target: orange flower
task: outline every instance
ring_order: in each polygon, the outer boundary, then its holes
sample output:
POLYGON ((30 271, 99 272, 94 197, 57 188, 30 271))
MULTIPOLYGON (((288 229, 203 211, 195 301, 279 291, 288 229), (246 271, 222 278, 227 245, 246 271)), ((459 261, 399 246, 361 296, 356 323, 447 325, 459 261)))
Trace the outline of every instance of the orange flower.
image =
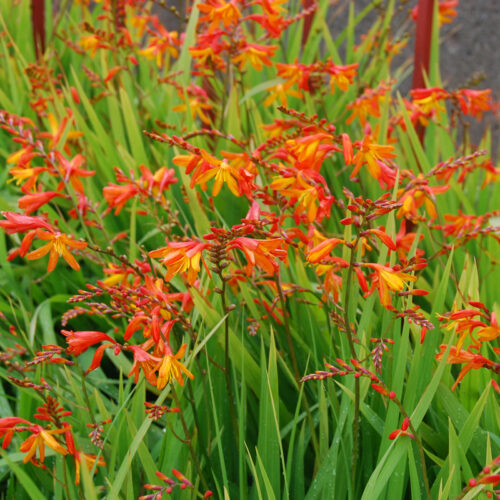
POLYGON ((120 215, 119 214, 128 200, 134 197, 139 193, 139 189, 136 185, 130 184, 123 185, 119 185, 111 183, 111 184, 103 188, 103 195, 110 208, 109 210, 115 208, 114 216, 120 215))
POLYGON ((55 197, 60 197, 64 196, 59 193, 51 191, 46 192, 42 192, 30 193, 18 199, 18 205, 20 209, 24 210, 26 215, 30 215, 31 213, 36 211, 44 205, 49 202, 55 197))
POLYGON ((294 167, 301 170, 312 170, 318 173, 326 156, 335 151, 341 151, 333 142, 333 137, 329 134, 322 132, 308 135, 297 139, 292 139, 286 142, 286 150, 291 153, 294 159, 294 167))
POLYGON ((449 189, 449 185, 435 186, 429 186, 427 180, 423 178, 423 174, 419 174, 418 178, 414 181, 415 187, 406 190, 402 189, 397 192, 399 197, 398 202, 402 204, 397 213, 397 217, 405 217, 411 219, 417 219, 418 215, 417 211, 423 204, 431 219, 437 218, 437 213, 435 205, 435 195, 443 193, 449 189))
POLYGON ((287 253, 284 241, 280 238, 276 238, 267 240, 253 239, 245 237, 238 237, 231 241, 227 247, 228 250, 235 248, 240 249, 245 255, 247 261, 246 274, 250 275, 254 266, 259 266, 267 273, 272 275, 279 270, 279 263, 275 260, 278 258, 283 261, 287 261, 287 253))
POLYGON ((410 422, 410 421, 407 416, 403 421, 401 428, 394 431, 389 434, 388 439, 393 440, 397 437, 401 435, 405 435, 411 438, 411 439, 415 439, 415 437, 407 430, 409 426, 410 422))
POLYGON ((30 461, 34 462, 37 448, 39 452, 39 462, 43 462, 45 458, 45 444, 61 455, 65 455, 69 452, 54 438, 54 435, 65 433, 67 429, 59 429, 47 430, 39 425, 34 425, 29 428, 32 433, 20 446, 20 451, 27 454, 26 455, 23 460, 24 464, 30 461))
MULTIPOLYGON (((457 15, 456 9, 458 5, 458 0, 446 0, 438 2, 438 8, 439 26, 446 23, 451 23, 452 21, 457 15)), ((418 19, 418 6, 413 8, 411 12, 412 17, 413 21, 418 19)))
POLYGON ((377 287, 379 294, 381 304, 388 309, 393 309, 390 298, 389 291, 401 292, 405 287, 405 283, 408 281, 416 281, 417 277, 379 264, 371 264, 364 264, 364 265, 375 270, 375 274, 373 276, 372 286, 366 294, 367 297, 372 294, 377 287))
POLYGON ((366 124, 368 116, 381 117, 380 106, 390 94, 389 93, 391 88, 390 83, 382 82, 376 89, 366 88, 363 94, 352 103, 347 106, 348 109, 352 109, 352 113, 347 120, 346 123, 351 124, 357 116, 362 126, 366 124))
POLYGON ((332 94, 335 90, 335 86, 336 86, 343 91, 347 91, 350 84, 352 84, 357 73, 358 64, 342 65, 335 65, 330 61, 326 68, 327 72, 330 76, 330 87, 332 94))
POLYGON ((247 61, 258 71, 262 71, 263 65, 268 66, 272 66, 272 63, 270 59, 274 54, 278 47, 279 46, 265 46, 254 44, 247 44, 238 51, 238 55, 232 58, 232 62, 235 64, 239 64, 239 70, 241 71, 246 67, 247 61))
POLYGON ((58 190, 61 190, 65 183, 69 182, 75 191, 82 194, 85 192, 80 177, 89 177, 94 175, 96 171, 90 171, 80 168, 85 161, 85 158, 80 154, 78 154, 69 161, 60 153, 56 151, 56 155, 64 182, 61 182, 58 187, 58 190))
POLYGON ((181 386, 185 385, 182 375, 183 372, 189 379, 194 379, 194 375, 188 370, 180 360, 184 356, 186 349, 186 344, 182 345, 175 355, 167 344, 165 344, 165 354, 163 358, 157 366, 159 369, 158 373, 157 388, 162 389, 166 384, 171 382, 175 378, 181 386))
POLYGON ((491 111, 493 108, 493 101, 491 95, 491 89, 480 90, 462 89, 455 94, 459 102, 461 109, 464 114, 469 114, 480 120, 482 117, 482 113, 486 111, 491 111))
POLYGON ((65 130, 72 119, 72 114, 70 111, 69 115, 64 117, 59 125, 58 121, 52 113, 48 113, 48 119, 50 130, 50 132, 41 132, 39 136, 49 140, 48 147, 49 150, 55 150, 64 134, 66 141, 62 146, 62 147, 67 154, 70 155, 70 150, 67 142, 73 140, 77 139, 83 136, 83 132, 79 131, 68 131, 65 135, 65 130))
POLYGON ((444 230, 445 236, 453 236, 457 238, 466 237, 478 231, 481 227, 485 218, 481 216, 467 215, 463 214, 460 209, 458 215, 446 214, 444 215, 444 219, 450 223, 441 228, 444 230))
POLYGON ((149 252, 149 256, 155 258, 161 257, 163 263, 167 268, 167 273, 165 277, 165 281, 170 281, 175 274, 182 273, 187 273, 187 280, 189 284, 193 284, 196 280, 198 274, 201 268, 200 263, 202 259, 202 252, 211 245, 191 240, 182 242, 167 242, 167 246, 153 251, 149 252))
MULTIPOLYGON (((188 104, 180 104, 176 106, 172 107, 172 111, 181 112, 185 112, 189 106, 192 118, 195 119, 197 115, 203 123, 207 125, 212 125, 212 121, 207 112, 211 111, 214 107, 207 101, 207 97, 203 96, 195 95, 191 95, 190 96, 188 92, 188 104)), ((184 95, 181 99, 185 100, 184 95)))
POLYGON ((82 36, 79 42, 80 46, 85 50, 91 52, 91 57, 94 57, 97 50, 101 43, 100 39, 97 35, 94 34, 90 35, 82 36))
POLYGON ((0 438, 3 437, 3 441, 2 448, 5 449, 7 448, 11 441, 14 433, 17 430, 16 427, 19 424, 27 424, 28 426, 33 425, 28 421, 18 417, 5 417, 0 419, 0 438))
POLYGON ((271 94, 264 100, 264 106, 267 107, 273 104, 276 99, 278 99, 281 106, 288 106, 288 96, 299 98, 302 98, 302 93, 296 90, 291 89, 291 86, 287 83, 281 83, 267 88, 267 90, 271 94))
POLYGON ((199 3, 197 6, 200 11, 205 14, 206 14, 198 20, 201 22, 209 22, 208 33, 210 33, 217 29, 221 22, 226 29, 238 22, 241 17, 241 13, 236 5, 236 1, 233 0, 227 3, 221 0, 207 0, 207 3, 199 3))
POLYGON ((373 144, 371 135, 366 135, 359 146, 360 148, 353 159, 355 165, 350 177, 352 178, 356 176, 364 163, 367 163, 370 174, 377 180, 384 179, 387 175, 383 166, 387 167, 384 161, 394 158, 396 156, 393 152, 395 147, 388 145, 373 144))
POLYGON ((35 186, 39 176, 41 173, 48 170, 46 167, 35 167, 23 166, 19 165, 11 168, 10 167, 9 174, 13 177, 6 182, 10 183, 15 181, 17 186, 24 182, 21 188, 21 192, 28 193, 35 186))
POLYGON ((455 328, 459 337, 457 343, 456 347, 459 351, 468 335, 470 336, 474 345, 473 348, 479 350, 482 342, 486 342, 494 340, 500 336, 500 330, 495 313, 490 313, 482 303, 470 302, 470 304, 484 310, 470 309, 456 310, 438 317, 439 321, 447 321, 447 324, 443 327, 447 330, 451 330, 455 328), (476 320, 475 316, 480 316, 476 320), (484 321, 489 320, 489 324, 484 321))
POLYGON ((103 332, 95 331, 80 331, 76 332, 72 331, 62 330, 61 332, 66 338, 68 344, 67 353, 76 356, 78 356, 86 351, 89 347, 106 340, 115 344, 117 342, 103 332))
POLYGON ((414 105, 416 106, 418 110, 427 115, 439 117, 440 113, 446 111, 444 106, 441 102, 449 97, 449 93, 443 89, 436 87, 432 88, 421 88, 410 90, 414 105))
POLYGON ((294 215, 297 217, 305 212, 308 222, 319 221, 325 216, 329 216, 329 210, 331 203, 327 203, 330 199, 333 203, 333 197, 325 195, 324 188, 317 183, 311 184, 308 182, 314 182, 303 172, 299 171, 295 177, 279 177, 274 180, 271 185, 271 189, 279 191, 281 195, 291 199, 289 203, 297 203, 294 215), (322 207, 323 202, 326 202, 325 207, 322 207), (318 214, 318 208, 320 208, 319 217, 318 214))
MULTIPOLYGON (((452 346, 447 360, 447 364, 461 364, 465 363, 465 365, 460 372, 455 383, 452 388, 453 392, 460 382, 471 369, 479 369, 483 367, 495 369, 497 373, 500 371, 500 365, 496 364, 492 361, 479 354, 475 354, 470 352, 459 349, 455 346, 452 346)), ((447 345, 441 345, 440 348, 441 352, 436 355, 436 359, 440 362, 447 348, 447 345)))
POLYGON ((12 212, 3 211, 2 214, 7 220, 0 221, 0 226, 5 230, 7 234, 21 233, 32 230, 41 229, 45 229, 53 233, 52 227, 42 219, 38 217, 24 215, 12 212))
POLYGON ((330 253, 338 244, 345 243, 345 241, 341 239, 337 238, 331 238, 323 241, 310 250, 307 254, 307 261, 313 263, 317 263, 321 261, 328 256, 330 253))
MULTIPOLYGON (((406 219, 403 219, 399 230, 396 236, 396 251, 400 262, 404 262, 408 261, 407 254, 411 251, 417 234, 413 232, 407 232, 406 225, 406 219)), ((425 252, 421 249, 416 249, 416 257, 422 257, 425 252)), ((419 238, 420 240, 424 238, 424 235, 420 235, 419 238)))
POLYGON ((221 161, 211 155, 205 151, 201 149, 201 155, 209 168, 201 173, 197 177, 193 176, 193 181, 196 184, 201 184, 202 189, 208 180, 215 177, 215 181, 213 187, 212 196, 217 196, 225 182, 235 196, 240 196, 241 194, 238 183, 241 179, 241 178, 237 170, 225 159, 221 161))
POLYGON ((80 266, 70 252, 69 253, 68 247, 74 249, 82 249, 87 247, 87 242, 77 241, 72 239, 67 235, 63 233, 49 233, 39 228, 36 233, 37 237, 48 242, 47 244, 33 251, 26 255, 27 260, 34 260, 42 257, 50 252, 50 254, 47 272, 51 272, 55 269, 59 256, 62 256, 73 270, 79 270, 80 266))
MULTIPOLYGON (((82 462, 90 472, 93 469, 94 465, 99 466, 103 466, 107 464, 101 456, 97 460, 97 456, 92 454, 87 454, 75 449, 73 454, 75 463, 75 485, 80 485, 80 467, 82 462)), ((97 466, 95 469, 95 473, 97 473, 97 466)))
POLYGON ((155 372, 157 368, 159 359, 150 355, 142 348, 136 345, 133 345, 125 347, 133 352, 134 360, 132 367, 128 375, 128 377, 134 376, 134 382, 137 383, 138 381, 140 371, 142 370, 147 381, 153 385, 157 385, 157 378, 155 372))
POLYGON ((162 67, 165 61, 168 61, 170 57, 177 58, 178 56, 178 48, 181 44, 178 33, 177 31, 168 31, 158 23, 155 26, 159 35, 150 38, 148 46, 144 49, 138 51, 138 54, 142 55, 148 59, 155 59, 158 68, 162 67))
POLYGON ((342 277, 338 273, 342 266, 335 264, 320 264, 315 267, 315 271, 318 276, 324 276, 323 287, 325 293, 331 294, 335 303, 339 303, 340 295, 340 291, 342 287, 342 277))

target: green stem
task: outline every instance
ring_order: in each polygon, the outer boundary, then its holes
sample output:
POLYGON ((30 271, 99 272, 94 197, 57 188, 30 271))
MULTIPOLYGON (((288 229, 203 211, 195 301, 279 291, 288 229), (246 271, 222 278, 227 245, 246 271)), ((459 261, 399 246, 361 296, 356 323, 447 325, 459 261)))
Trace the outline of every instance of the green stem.
MULTIPOLYGON (((358 235, 351 250, 350 259, 347 275, 347 281, 345 290, 344 305, 344 323, 352 358, 358 360, 357 354, 355 348, 353 339, 354 335, 351 328, 349 318, 349 305, 351 289, 351 285, 354 266, 355 251, 361 236, 358 235)), ((353 432, 353 446, 351 472, 351 484, 354 488, 356 478, 357 466, 359 456, 360 416, 360 382, 359 378, 355 378, 355 394, 354 409, 353 432)))
MULTIPOLYGON (((281 284, 281 277, 279 273, 276 274, 275 280, 277 287, 281 307, 283 311, 284 325, 288 346, 297 383, 299 382, 301 377, 294 349, 286 308, 285 300, 281 284)), ((314 424, 310 410, 310 408, 306 393, 304 391, 304 396, 302 399, 311 433, 311 437, 316 456, 319 456, 319 442, 315 431, 314 424)))
POLYGON ((84 399, 87 405, 88 410, 91 421, 94 424, 96 424, 95 418, 92 409, 89 398, 88 393, 86 388, 85 377, 81 368, 77 365, 81 376, 82 382, 82 390, 84 399))
POLYGON ((66 466, 66 457, 64 456, 62 456, 63 473, 64 479, 64 488, 68 500, 71 500, 71 497, 68 484, 68 480, 66 466))
POLYGON ((174 400, 176 405, 179 409, 179 414, 181 422, 184 432, 186 440, 185 442, 188 446, 193 462, 198 474, 204 489, 208 489, 208 484, 202 472, 200 464, 196 455, 193 448, 192 441, 190 436, 189 429, 184 418, 184 415, 175 389, 173 385, 171 385, 171 389, 174 400))
POLYGON ((427 499, 430 500, 431 498, 431 493, 425 461, 424 449, 423 444, 419 436, 401 402, 396 396, 392 399, 399 408, 400 412, 404 418, 408 419, 409 423, 409 427, 413 435, 418 448, 421 462, 423 476, 427 499))
MULTIPOLYGON (((234 436, 235 438, 235 442, 239 445, 239 433, 234 399, 232 391, 230 374, 231 372, 231 363, 229 353, 230 346, 229 345, 229 315, 227 315, 224 324, 225 353, 224 372, 229 403, 234 436)), ((226 282, 221 273, 220 275, 222 282, 221 296, 223 312, 224 314, 228 313, 226 298, 226 282)))

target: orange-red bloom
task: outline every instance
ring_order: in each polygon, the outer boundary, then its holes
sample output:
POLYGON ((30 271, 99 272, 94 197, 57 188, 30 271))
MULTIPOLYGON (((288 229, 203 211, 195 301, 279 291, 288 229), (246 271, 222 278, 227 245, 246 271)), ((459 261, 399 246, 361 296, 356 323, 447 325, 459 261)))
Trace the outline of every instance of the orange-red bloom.
POLYGON ((389 189, 394 185, 395 176, 395 172, 387 165, 386 161, 395 157, 394 146, 374 144, 370 135, 366 135, 360 145, 358 142, 359 150, 353 159, 355 165, 351 174, 351 178, 355 177, 365 162, 368 166, 369 173, 382 184, 386 184, 389 189))
POLYGON ((20 446, 20 451, 27 454, 26 455, 23 460, 24 464, 30 461, 34 462, 37 449, 39 453, 39 462, 44 462, 45 456, 45 444, 61 455, 65 455, 69 452, 58 442, 54 436, 60 434, 65 433, 67 429, 57 429, 47 430, 39 425, 34 425, 29 428, 32 433, 20 446))
POLYGON ((128 375, 128 377, 134 376, 134 382, 137 383, 141 369, 142 370, 146 379, 150 384, 155 385, 157 384, 156 370, 158 366, 159 359, 152 356, 142 348, 136 345, 132 345, 125 348, 133 352, 134 360, 132 367, 128 375))
POLYGON ((410 421, 407 416, 403 421, 401 428, 394 431, 390 433, 391 434, 387 437, 391 440, 393 440, 397 437, 401 435, 405 435, 411 438, 411 439, 415 439, 415 437, 407 430, 409 426, 410 422, 410 421))
POLYGON ((240 71, 244 70, 248 62, 249 64, 258 71, 262 70, 263 66, 273 66, 270 57, 273 56, 278 47, 279 46, 266 46, 246 43, 245 45, 238 50, 238 54, 231 59, 234 64, 239 64, 239 69, 240 71))
POLYGON ((39 217, 29 216, 11 212, 3 211, 2 214, 7 220, 0 221, 0 226, 5 230, 7 234, 22 233, 30 230, 41 229, 45 229, 53 233, 52 227, 46 221, 39 217))
POLYGON ((51 272, 55 269, 59 256, 62 256, 73 270, 79 270, 80 266, 68 249, 82 249, 87 247, 87 242, 77 241, 72 239, 67 235, 63 233, 49 233, 39 228, 36 233, 37 237, 48 242, 48 243, 26 255, 27 260, 34 260, 42 257, 50 252, 49 261, 47 269, 47 272, 51 272))
POLYGON ((24 210, 26 215, 30 215, 32 213, 36 211, 44 205, 49 202, 56 197, 62 197, 63 195, 59 193, 51 191, 43 192, 29 193, 22 197, 18 201, 18 205, 20 209, 24 210))
POLYGON ((19 424, 27 424, 28 426, 33 425, 28 421, 18 417, 5 417, 0 419, 0 438, 3 437, 3 441, 2 448, 5 449, 7 448, 11 441, 15 431, 17 430, 16 427, 19 424))
MULTIPOLYGON (((95 463, 98 466, 103 466, 107 464, 102 457, 97 458, 97 456, 93 454, 87 454, 78 450, 74 450, 73 456, 75 463, 75 485, 79 485, 80 481, 80 469, 82 462, 90 472, 93 468, 95 463)), ((95 469, 95 473, 97 473, 97 466, 95 469)))
POLYGON ((207 3, 201 3, 197 4, 198 9, 205 14, 199 21, 209 23, 208 32, 210 33, 217 29, 222 22, 225 29, 236 24, 241 19, 241 13, 237 6, 237 2, 233 0, 227 3, 222 0, 207 0, 207 3))
POLYGON ((78 356, 86 351, 89 347, 105 340, 115 344, 117 342, 103 332, 95 331, 80 331, 76 332, 72 331, 62 330, 61 332, 66 338, 68 345, 67 353, 78 356))
POLYGON ((331 238, 323 241, 310 250, 307 254, 307 260, 312 263, 317 263, 321 261, 328 256, 330 253, 338 244, 345 243, 345 241, 341 239, 337 238, 331 238))
POLYGON ((185 384, 182 376, 183 372, 189 379, 194 379, 194 375, 188 370, 180 360, 184 356, 186 349, 186 344, 183 344, 179 349, 175 355, 167 344, 165 344, 165 353, 163 359, 157 364, 158 372, 157 388, 162 389, 166 384, 171 382, 174 378, 182 386, 185 384))
POLYGON ((375 273, 372 277, 372 285, 366 296, 371 295, 377 287, 381 304, 388 309, 393 309, 389 292, 391 291, 402 292, 407 281, 416 281, 417 277, 382 265, 369 263, 364 266, 374 269, 375 273))
POLYGON ((253 239, 245 237, 238 237, 230 242, 227 249, 239 248, 245 255, 247 262, 246 272, 249 276, 255 266, 261 267, 266 273, 272 275, 279 271, 279 264, 276 259, 277 258, 283 261, 287 261, 286 243, 280 238, 275 238, 266 240, 258 239, 253 239))
POLYGON ((80 177, 90 177, 95 175, 95 171, 84 170, 81 166, 85 163, 85 158, 80 154, 75 155, 71 160, 67 160, 60 152, 56 152, 56 156, 58 161, 58 165, 63 179, 58 187, 59 190, 63 188, 65 183, 69 183, 76 192, 83 194, 84 190, 80 177))
POLYGON ((149 256, 155 258, 162 258, 162 262, 167 268, 167 273, 165 277, 165 281, 170 281, 174 275, 181 273, 187 273, 187 280, 189 284, 193 284, 196 280, 198 274, 201 268, 200 263, 202 259, 202 252, 210 246, 209 244, 191 240, 182 242, 167 242, 167 246, 153 251, 149 252, 149 256))
MULTIPOLYGON (((452 345, 447 361, 448 364, 465 364, 452 387, 452 391, 454 391, 460 382, 471 369, 479 369, 483 367, 490 368, 495 367, 495 363, 479 354, 475 354, 458 348, 452 345)), ((436 355, 436 359, 440 362, 448 346, 446 345, 441 345, 440 350, 441 352, 436 355)), ((497 372, 500 371, 500 367, 498 367, 497 372)))

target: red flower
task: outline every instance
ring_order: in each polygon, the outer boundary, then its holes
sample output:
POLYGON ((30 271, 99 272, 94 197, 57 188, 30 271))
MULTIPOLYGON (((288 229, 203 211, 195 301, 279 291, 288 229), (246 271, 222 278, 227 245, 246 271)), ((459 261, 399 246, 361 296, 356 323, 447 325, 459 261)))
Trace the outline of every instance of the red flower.
POLYGON ((4 437, 2 446, 3 450, 7 448, 11 441, 14 433, 17 430, 16 427, 19 424, 27 424, 28 426, 33 425, 28 421, 18 417, 5 417, 0 419, 0 438, 4 437))
POLYGON ((21 233, 27 231, 35 229, 45 229, 53 233, 54 231, 51 226, 41 218, 6 211, 1 213, 7 220, 0 221, 0 226, 5 230, 7 234, 21 233))
POLYGON ((120 186, 116 184, 111 183, 111 184, 103 188, 103 195, 110 208, 110 209, 115 208, 114 216, 120 215, 119 214, 128 200, 129 200, 137 195, 139 191, 139 189, 136 185, 130 184, 120 186))
POLYGON ((407 431, 408 427, 409 427, 410 421, 408 417, 406 417, 403 421, 401 428, 394 431, 390 433, 388 437, 391 441, 400 435, 405 435, 411 438, 411 439, 415 439, 414 435, 407 431))
MULTIPOLYGON (((447 364, 465 364, 465 365, 460 372, 455 383, 452 388, 453 392, 460 382, 471 369, 479 369, 483 367, 491 368, 495 368, 495 363, 479 354, 475 354, 468 351, 460 350, 456 347, 452 346, 447 360, 447 364)), ((436 355, 436 359, 440 362, 447 348, 447 345, 441 345, 440 348, 441 352, 436 355)), ((500 366, 497 365, 497 371, 500 371, 500 366)))
POLYGON ((254 266, 259 266, 267 273, 271 275, 279 271, 279 264, 276 259, 277 258, 283 261, 287 261, 287 253, 284 241, 280 238, 276 238, 265 240, 246 238, 248 237, 238 237, 231 241, 227 247, 228 250, 236 248, 240 249, 245 255, 247 261, 246 274, 250 275, 254 266))
POLYGON ((202 252, 210 246, 208 243, 201 243, 197 241, 192 240, 181 242, 167 242, 167 246, 153 251, 149 252, 149 256, 155 258, 162 257, 162 262, 167 268, 167 273, 164 280, 169 281, 173 276, 179 273, 187 273, 187 280, 189 284, 193 284, 196 280, 198 274, 201 268, 200 263, 202 259, 202 252))
POLYGON ((72 331, 62 330, 61 332, 66 338, 68 345, 67 353, 78 356, 86 351, 91 346, 106 340, 116 344, 116 341, 103 332, 93 331, 82 331, 76 332, 72 331))
POLYGON ((63 195, 59 193, 51 191, 46 192, 29 193, 19 199, 18 204, 19 208, 24 210, 27 216, 33 212, 37 211, 41 207, 52 200, 55 197, 62 197, 63 195))
POLYGON ((64 182, 61 182, 58 187, 58 190, 61 190, 65 183, 69 182, 76 192, 83 194, 84 192, 83 185, 79 177, 89 177, 95 175, 95 171, 90 171, 80 168, 85 161, 85 158, 80 154, 78 154, 69 161, 60 153, 56 151, 56 155, 64 182))

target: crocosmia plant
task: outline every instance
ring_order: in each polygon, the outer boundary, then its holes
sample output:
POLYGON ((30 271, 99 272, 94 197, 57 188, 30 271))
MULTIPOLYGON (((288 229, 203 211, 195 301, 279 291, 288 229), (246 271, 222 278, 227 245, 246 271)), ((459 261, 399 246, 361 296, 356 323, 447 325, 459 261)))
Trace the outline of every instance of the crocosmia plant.
POLYGON ((0 487, 3 499, 126 499, 205 498, 235 499, 447 499, 498 498, 500 494, 500 293, 500 169, 487 121, 499 113, 492 91, 465 76, 471 85, 447 89, 439 73, 440 26, 456 19, 458 1, 373 2, 360 11, 355 1, 207 0, 169 4, 162 1, 116 0, 65 2, 0 0, 0 375, 0 487), (482 139, 472 141, 469 128, 481 129, 482 139), (406 45, 416 36, 415 58, 406 45))

